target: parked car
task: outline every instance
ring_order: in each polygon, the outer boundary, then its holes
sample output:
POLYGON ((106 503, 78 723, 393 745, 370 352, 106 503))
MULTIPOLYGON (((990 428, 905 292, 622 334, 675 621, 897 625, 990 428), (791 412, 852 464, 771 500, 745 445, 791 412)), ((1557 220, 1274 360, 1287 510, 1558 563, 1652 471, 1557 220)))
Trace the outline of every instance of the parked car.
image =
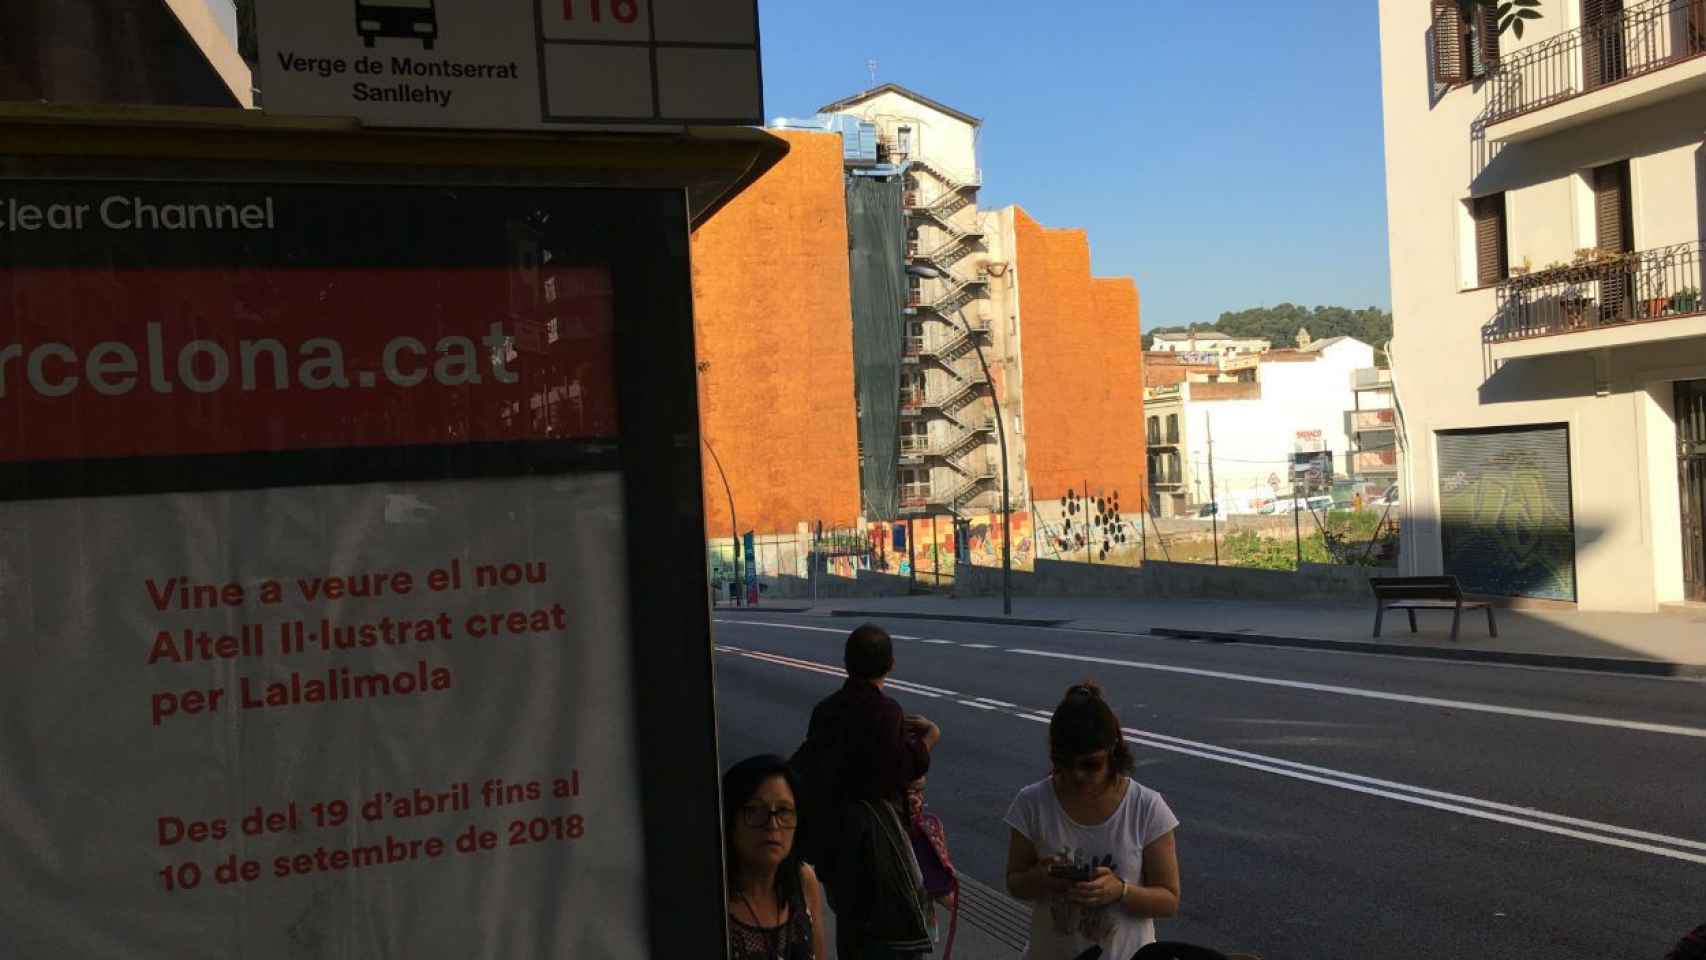
POLYGON ((1196 516, 1196 519, 1211 519, 1219 514, 1219 504, 1212 502, 1201 506, 1196 516))

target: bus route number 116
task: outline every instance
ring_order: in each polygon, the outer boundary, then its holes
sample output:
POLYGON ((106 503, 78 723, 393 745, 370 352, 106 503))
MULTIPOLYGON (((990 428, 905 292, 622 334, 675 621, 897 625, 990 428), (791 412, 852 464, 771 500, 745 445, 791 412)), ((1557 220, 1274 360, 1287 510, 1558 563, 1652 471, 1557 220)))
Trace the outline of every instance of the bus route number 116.
POLYGON ((634 24, 639 16, 639 0, 563 0, 563 15, 565 20, 573 22, 583 15, 585 19, 593 23, 606 23, 606 16, 615 22, 622 24, 634 24))

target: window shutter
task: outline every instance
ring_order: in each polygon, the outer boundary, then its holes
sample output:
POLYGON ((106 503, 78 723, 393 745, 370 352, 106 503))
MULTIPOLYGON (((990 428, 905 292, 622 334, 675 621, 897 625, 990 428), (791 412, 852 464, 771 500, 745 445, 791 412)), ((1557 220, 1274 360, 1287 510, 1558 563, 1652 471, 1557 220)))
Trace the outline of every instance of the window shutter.
POLYGON ((1468 82, 1469 64, 1467 33, 1457 0, 1432 0, 1433 28, 1433 52, 1435 81, 1440 84, 1454 84, 1468 82))
POLYGON ((1594 174, 1596 225, 1596 246, 1602 250, 1621 253, 1632 251, 1632 213, 1629 192, 1629 166, 1626 160, 1596 168, 1594 174))
MULTIPOLYGON (((1596 245, 1599 249, 1615 253, 1626 253, 1633 250, 1632 215, 1629 181, 1629 165, 1627 160, 1594 169, 1596 228, 1596 245)), ((1626 267, 1619 265, 1607 269, 1599 278, 1599 310, 1601 322, 1613 322, 1630 318, 1631 294, 1635 286, 1626 267)))
POLYGON ((1477 50, 1477 66, 1483 74, 1495 71, 1500 57, 1498 19, 1496 11, 1478 3, 1475 7, 1475 35, 1477 50))
POLYGON ((1626 52, 1624 46, 1623 4, 1622 0, 1582 0, 1582 48, 1584 85, 1591 90, 1623 78, 1626 73, 1626 52))
POLYGON ((1505 194, 1500 194, 1477 198, 1473 202, 1477 265, 1477 283, 1481 286, 1490 286, 1501 282, 1508 277, 1508 245, 1505 218, 1505 194))
POLYGON ((1692 54, 1698 54, 1706 51, 1706 0, 1690 0, 1688 10, 1688 22, 1687 53, 1692 54))

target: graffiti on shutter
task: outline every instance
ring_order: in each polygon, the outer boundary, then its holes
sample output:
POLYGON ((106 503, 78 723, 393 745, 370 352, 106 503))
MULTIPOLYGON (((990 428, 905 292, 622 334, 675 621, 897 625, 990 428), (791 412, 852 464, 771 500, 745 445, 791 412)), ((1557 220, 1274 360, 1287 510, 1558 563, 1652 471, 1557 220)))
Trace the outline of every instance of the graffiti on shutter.
POLYGON ((1511 429, 1442 432, 1437 434, 1441 541, 1444 573, 1456 575, 1466 592, 1488 595, 1532 597, 1571 601, 1576 600, 1575 549, 1567 426, 1559 424, 1511 429))

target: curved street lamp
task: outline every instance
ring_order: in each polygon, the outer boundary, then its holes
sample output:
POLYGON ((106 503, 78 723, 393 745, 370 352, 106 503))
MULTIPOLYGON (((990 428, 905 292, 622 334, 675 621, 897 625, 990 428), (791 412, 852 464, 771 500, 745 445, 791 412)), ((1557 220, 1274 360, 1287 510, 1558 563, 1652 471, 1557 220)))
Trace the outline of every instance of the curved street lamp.
POLYGON ((741 545, 739 537, 732 491, 728 479, 717 455, 708 438, 702 437, 702 441, 709 452, 722 480, 728 500, 731 517, 731 546, 733 561, 734 580, 736 584, 736 606, 744 606, 744 584, 741 578, 741 545))

